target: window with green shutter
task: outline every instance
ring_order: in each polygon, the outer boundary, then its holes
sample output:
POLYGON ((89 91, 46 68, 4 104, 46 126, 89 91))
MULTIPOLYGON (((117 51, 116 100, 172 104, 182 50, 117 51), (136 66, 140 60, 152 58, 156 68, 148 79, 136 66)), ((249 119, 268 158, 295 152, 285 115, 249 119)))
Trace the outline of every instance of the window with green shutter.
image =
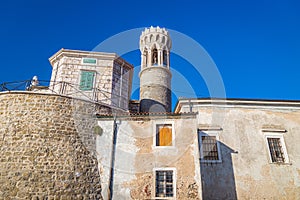
POLYGON ((93 88, 93 84, 94 80, 95 72, 89 71, 81 71, 80 88, 80 90, 86 91, 94 89, 93 88))

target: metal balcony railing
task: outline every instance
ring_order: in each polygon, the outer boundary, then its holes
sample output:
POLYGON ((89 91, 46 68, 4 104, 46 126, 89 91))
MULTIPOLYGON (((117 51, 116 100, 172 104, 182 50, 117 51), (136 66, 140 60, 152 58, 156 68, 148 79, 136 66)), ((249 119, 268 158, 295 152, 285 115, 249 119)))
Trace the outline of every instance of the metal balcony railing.
POLYGON ((51 81, 38 80, 38 83, 33 83, 33 80, 25 80, 23 81, 5 82, 0 85, 0 92, 9 91, 29 91, 43 93, 49 93, 56 94, 73 97, 82 99, 97 103, 104 103, 111 106, 124 109, 127 109, 129 100, 128 97, 121 96, 119 91, 109 91, 99 88, 94 87, 90 91, 80 90, 80 85, 62 81, 55 82, 51 81))

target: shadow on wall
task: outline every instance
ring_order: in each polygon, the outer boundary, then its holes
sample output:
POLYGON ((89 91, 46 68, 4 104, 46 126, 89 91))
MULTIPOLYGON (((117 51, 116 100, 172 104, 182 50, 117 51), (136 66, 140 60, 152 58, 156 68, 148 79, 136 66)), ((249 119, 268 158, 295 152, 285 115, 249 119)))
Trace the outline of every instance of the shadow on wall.
MULTIPOLYGON (((221 155, 221 162, 210 162, 206 161, 206 162, 200 160, 200 168, 202 187, 202 200, 217 200, 221 199, 232 200, 236 200, 237 198, 235 182, 233 167, 232 160, 232 153, 236 153, 235 151, 227 146, 223 143, 219 142, 219 151, 221 155)), ((199 149, 200 151, 201 147, 200 133, 198 133, 199 149)))

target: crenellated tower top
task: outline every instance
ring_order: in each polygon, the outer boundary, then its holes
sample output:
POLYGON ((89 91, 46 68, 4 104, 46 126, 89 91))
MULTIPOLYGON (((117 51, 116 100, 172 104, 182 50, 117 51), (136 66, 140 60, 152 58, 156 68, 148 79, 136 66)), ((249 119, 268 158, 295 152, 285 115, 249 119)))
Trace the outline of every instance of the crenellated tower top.
POLYGON ((140 50, 142 54, 142 70, 144 67, 155 66, 163 66, 168 68, 169 70, 170 65, 169 58, 169 54, 172 44, 168 31, 164 28, 156 27, 152 27, 152 26, 149 28, 145 28, 140 37, 140 50))

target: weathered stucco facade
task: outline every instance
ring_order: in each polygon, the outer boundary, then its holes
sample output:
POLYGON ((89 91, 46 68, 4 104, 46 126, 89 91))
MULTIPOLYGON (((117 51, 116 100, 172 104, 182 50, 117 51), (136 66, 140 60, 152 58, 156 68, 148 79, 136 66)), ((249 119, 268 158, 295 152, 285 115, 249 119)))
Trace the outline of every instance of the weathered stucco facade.
POLYGON ((196 115, 192 113, 191 114, 167 115, 155 115, 149 116, 145 115, 131 116, 118 116, 114 119, 117 124, 117 128, 116 133, 113 128, 114 121, 110 118, 103 116, 99 118, 99 125, 103 130, 103 134, 97 138, 97 154, 101 164, 100 168, 103 185, 102 193, 104 197, 108 195, 109 179, 113 178, 114 185, 112 190, 114 199, 155 199, 155 169, 174 169, 176 178, 175 180, 176 190, 174 198, 181 199, 199 199, 200 187, 200 179, 198 158, 197 133, 196 115), (173 134, 172 146, 156 146, 155 142, 156 132, 156 124, 163 123, 172 124, 174 130, 173 134), (113 134, 116 134, 115 144, 115 156, 111 156, 113 152, 107 153, 107 149, 113 149, 113 134), (110 178, 111 159, 114 159, 114 175, 110 178))
POLYGON ((185 112, 189 111, 198 112, 197 119, 198 132, 213 132, 218 134, 220 147, 221 158, 221 162, 217 163, 209 163, 201 162, 200 168, 202 187, 202 199, 299 199, 300 195, 300 148, 299 144, 300 140, 300 101, 283 101, 234 99, 230 100, 218 99, 181 99, 177 105, 176 112, 185 112), (282 144, 286 151, 285 162, 275 163, 271 159, 267 141, 267 136, 278 137, 283 137, 282 144))

